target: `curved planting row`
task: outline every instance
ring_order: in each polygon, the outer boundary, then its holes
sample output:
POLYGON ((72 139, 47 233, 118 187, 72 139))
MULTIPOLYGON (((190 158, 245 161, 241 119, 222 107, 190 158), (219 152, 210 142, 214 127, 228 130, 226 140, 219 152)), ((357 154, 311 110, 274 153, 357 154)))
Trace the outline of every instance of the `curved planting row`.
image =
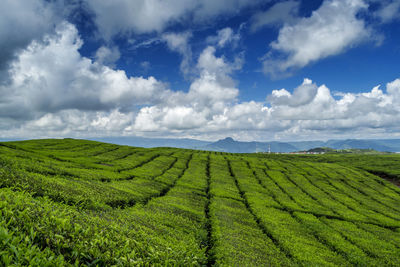
MULTIPOLYGON (((47 266, 112 266, 347 266, 400 266, 400 190, 384 180, 361 169, 345 165, 340 158, 333 164, 335 157, 310 158, 281 155, 247 155, 165 148, 145 149, 81 140, 64 139, 0 143, 0 266, 16 265, 47 266)), ((390 162, 397 161, 397 157, 389 157, 390 162)), ((353 163, 361 160, 352 158, 353 163)), ((386 166, 380 161, 378 166, 386 166)))

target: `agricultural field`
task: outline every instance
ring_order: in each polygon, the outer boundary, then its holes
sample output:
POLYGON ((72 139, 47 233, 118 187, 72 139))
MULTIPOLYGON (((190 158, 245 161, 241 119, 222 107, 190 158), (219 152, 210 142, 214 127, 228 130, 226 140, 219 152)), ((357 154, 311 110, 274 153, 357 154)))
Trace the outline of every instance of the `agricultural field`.
POLYGON ((375 151, 370 154, 366 154, 354 153, 350 154, 338 153, 331 153, 320 155, 287 155, 289 154, 281 155, 268 155, 268 158, 276 158, 282 161, 288 160, 289 161, 304 161, 326 163, 335 163, 352 168, 356 167, 359 171, 363 170, 365 175, 372 174, 388 180, 397 185, 400 186, 400 155, 393 153, 383 153, 375 151))
POLYGON ((384 173, 397 180, 400 173, 400 155, 316 155, 312 156, 251 154, 236 154, 167 148, 146 149, 81 140, 64 139, 60 140, 38 140, 0 143, 0 265, 63 266, 79 265, 98 266, 147 266, 151 265, 204 266, 400 266, 400 188, 376 175, 384 173))

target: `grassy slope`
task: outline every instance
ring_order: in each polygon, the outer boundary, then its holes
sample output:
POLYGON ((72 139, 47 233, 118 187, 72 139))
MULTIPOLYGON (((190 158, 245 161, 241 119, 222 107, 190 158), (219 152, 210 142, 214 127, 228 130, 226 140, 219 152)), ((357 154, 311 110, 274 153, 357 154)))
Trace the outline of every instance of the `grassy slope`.
POLYGON ((145 149, 81 140, 40 140, 0 143, 0 266, 13 264, 38 266, 87 265, 158 265, 293 266, 348 266, 352 265, 371 266, 400 266, 400 189, 364 170, 400 173, 399 156, 316 156, 312 157, 227 154, 170 148, 145 149))

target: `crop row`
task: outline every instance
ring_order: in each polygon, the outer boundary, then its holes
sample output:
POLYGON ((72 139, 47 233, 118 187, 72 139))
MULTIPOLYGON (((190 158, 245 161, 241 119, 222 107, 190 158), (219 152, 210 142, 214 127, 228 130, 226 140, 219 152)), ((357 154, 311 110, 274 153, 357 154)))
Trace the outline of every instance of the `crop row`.
MULTIPOLYGON (((346 265, 350 264, 361 265, 395 265, 399 251, 398 247, 394 243, 397 237, 392 239, 390 244, 368 231, 358 226, 357 223, 346 220, 336 214, 331 215, 325 210, 329 208, 329 203, 322 203, 316 194, 318 190, 298 177, 284 172, 278 178, 277 171, 280 167, 276 162, 269 162, 268 166, 274 169, 269 177, 269 184, 274 186, 267 186, 262 182, 266 180, 266 175, 257 181, 257 173, 262 174, 263 170, 253 170, 244 161, 231 160, 232 171, 237 180, 238 184, 247 200, 251 209, 269 233, 288 254, 298 263, 308 265, 318 263, 324 265, 346 265), (262 198, 256 194, 260 193, 272 197, 273 202, 268 198, 262 198), (314 201, 315 207, 307 206, 314 201), (370 245, 376 243, 375 247, 370 245), (270 191, 270 187, 275 188, 270 191), (304 243, 309 245, 304 247, 304 243)), ((394 235, 398 235, 390 229, 373 225, 386 233, 390 232, 394 235)), ((386 238, 390 240, 390 235, 386 234, 386 238)))
POLYGON ((300 159, 285 156, 245 155, 196 151, 167 148, 150 149, 134 148, 88 141, 66 139, 3 143, 0 147, 0 265, 25 265, 48 266, 66 265, 121 266, 166 265, 189 266, 337 266, 398 266, 400 251, 400 220, 399 209, 400 190, 366 171, 339 164, 300 159))
POLYGON ((132 169, 129 173, 108 173, 103 171, 93 170, 85 170, 76 171, 78 169, 65 167, 65 171, 61 168, 46 169, 43 163, 38 161, 6 157, 2 156, 0 159, 1 168, 0 173, 1 178, 0 183, 0 187, 17 187, 27 190, 37 196, 47 196, 56 201, 91 209, 107 209, 107 206, 116 207, 122 207, 131 206, 138 202, 146 201, 152 196, 162 194, 176 179, 181 174, 190 155, 189 153, 180 153, 175 157, 169 157, 161 156, 154 160, 147 163, 151 167, 136 170, 132 169), (90 174, 91 179, 87 178, 90 174), (76 174, 72 174, 75 170, 76 174))
POLYGON ((207 185, 206 164, 207 160, 206 155, 197 153, 193 155, 189 161, 184 162, 185 171, 180 173, 179 179, 173 178, 169 181, 172 186, 162 195, 154 195, 145 203, 121 210, 111 210, 106 213, 102 212, 87 213, 83 210, 77 210, 73 207, 60 203, 55 203, 46 198, 37 196, 33 198, 31 194, 7 189, 0 189, 0 199, 1 215, 0 234, 2 250, 1 259, 3 263, 15 263, 21 265, 44 265, 42 266, 73 264, 111 265, 113 264, 134 266, 149 263, 157 264, 186 265, 199 265, 207 263, 206 248, 208 243, 207 236, 205 209, 207 198, 205 193, 207 185))
POLYGON ((293 265, 293 263, 264 231, 264 230, 248 208, 248 204, 245 199, 241 194, 234 179, 231 175, 228 163, 223 156, 216 156, 212 155, 210 158, 210 167, 211 183, 210 185, 211 203, 210 211, 211 215, 211 221, 212 237, 214 241, 213 256, 217 264, 232 266, 237 266, 250 265, 257 266, 262 265, 285 266, 293 265))

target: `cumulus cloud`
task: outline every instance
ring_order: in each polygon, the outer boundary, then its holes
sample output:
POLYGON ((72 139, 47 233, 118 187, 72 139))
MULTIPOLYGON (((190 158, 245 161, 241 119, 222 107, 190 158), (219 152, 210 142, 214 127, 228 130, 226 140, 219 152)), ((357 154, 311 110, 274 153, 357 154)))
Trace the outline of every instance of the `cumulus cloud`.
POLYGON ((277 3, 268 9, 267 11, 259 12, 252 16, 251 21, 251 30, 256 31, 263 27, 268 26, 277 26, 281 25, 285 23, 293 24, 298 18, 298 14, 300 2, 295 1, 286 1, 277 3))
POLYGON ((277 40, 270 44, 271 50, 264 58, 263 65, 263 69, 265 73, 274 77, 284 74, 298 68, 301 68, 311 63, 324 58, 341 53, 350 48, 368 39, 371 35, 371 31, 365 24, 364 20, 356 15, 368 6, 361 0, 326 0, 310 17, 306 17, 299 20, 294 24, 285 24, 280 30, 277 40))
MULTIPOLYGON (((400 78, 386 84, 386 93, 378 85, 367 92, 357 94, 347 93, 333 97, 329 88, 325 85, 318 86, 309 79, 305 79, 303 83, 291 92, 285 89, 273 91, 267 98, 268 102, 257 102, 253 101, 238 103, 236 97, 235 90, 231 87, 231 96, 225 98, 221 95, 216 94, 214 99, 208 98, 209 105, 199 101, 193 101, 194 96, 200 99, 206 97, 211 91, 195 91, 193 87, 187 94, 182 95, 183 102, 171 102, 167 104, 146 107, 141 109, 130 131, 135 132, 177 133, 181 136, 194 136, 206 138, 217 138, 228 135, 251 139, 282 138, 294 140, 299 139, 315 139, 335 136, 340 137, 352 137, 381 136, 390 132, 400 131, 400 106, 397 98, 400 92, 400 78), (211 104, 220 102, 219 106, 211 104)), ((219 93, 225 90, 219 87, 219 93)), ((204 56, 211 51, 204 51, 204 56)), ((199 77, 199 82, 204 78, 199 77)))
POLYGON ((267 102, 238 102, 239 90, 231 76, 238 67, 237 63, 228 61, 223 57, 216 56, 216 48, 212 46, 206 47, 199 56, 195 66, 198 75, 191 83, 188 92, 170 90, 166 85, 151 77, 128 77, 124 71, 112 69, 96 61, 81 56, 79 52, 82 42, 74 26, 65 22, 56 27, 55 34, 48 35, 41 41, 33 41, 26 49, 22 50, 10 66, 11 79, 9 84, 0 86, 2 97, 0 101, 0 136, 26 136, 28 132, 30 137, 65 136, 128 135, 141 135, 210 138, 218 138, 227 135, 251 139, 282 138, 291 139, 299 137, 315 139, 334 134, 342 136, 347 133, 360 136, 382 134, 399 131, 400 119, 400 78, 388 83, 385 91, 378 86, 367 92, 357 94, 349 93, 340 93, 333 97, 329 88, 325 85, 318 85, 307 79, 292 91, 285 89, 275 90, 266 98, 267 102))
POLYGON ((216 47, 208 46, 200 55, 196 65, 200 76, 193 81, 187 93, 179 92, 172 94, 161 103, 144 107, 139 111, 133 124, 127 128, 130 132, 140 133, 151 132, 155 134, 163 133, 178 136, 207 138, 217 138, 228 135, 253 139, 279 138, 294 139, 300 137, 308 139, 324 138, 333 136, 342 137, 348 135, 362 137, 400 130, 398 126, 400 121, 399 105, 400 101, 396 100, 400 95, 400 78, 386 85, 386 93, 378 86, 367 92, 357 94, 349 93, 339 93, 333 97, 329 88, 325 85, 319 85, 306 78, 302 84, 290 91, 285 89, 275 90, 268 96, 266 102, 258 102, 252 101, 239 103, 238 98, 239 91, 231 77, 235 69, 235 64, 215 55, 216 47))
POLYGON ((57 35, 48 36, 44 42, 34 42, 22 52, 13 64, 12 85, 0 87, 3 97, 0 102, 0 136, 24 137, 28 132, 30 137, 120 135, 132 135, 190 137, 209 139, 218 138, 228 135, 243 139, 255 139, 262 140, 275 138, 294 139, 299 138, 314 139, 335 136, 339 137, 348 136, 356 137, 377 136, 400 131, 400 78, 388 83, 385 91, 378 86, 367 92, 357 94, 349 93, 340 93, 333 97, 329 88, 325 85, 318 85, 307 79, 292 91, 284 89, 274 90, 267 98, 267 102, 238 102, 239 91, 231 77, 235 69, 235 64, 215 55, 216 48, 211 46, 204 49, 197 61, 198 77, 193 80, 188 92, 173 92, 160 83, 155 78, 127 77, 123 71, 115 70, 83 57, 77 52, 82 42, 71 24, 65 23, 56 29, 57 35), (50 61, 54 64, 46 67, 50 61))
POLYGON ((204 22, 220 15, 230 14, 234 14, 238 12, 243 8, 259 4, 262 0, 255 0, 251 1, 245 0, 165 0, 135 0, 131 1, 125 0, 117 0, 113 1, 103 0, 85 0, 89 8, 95 15, 94 19, 101 35, 108 40, 114 36, 120 34, 161 32, 172 24, 182 22, 190 18, 196 22, 204 22))
MULTIPOLYGON (((68 110, 64 110, 53 113, 46 113, 34 120, 29 121, 16 128, 10 130, 13 131, 15 136, 19 136, 26 137, 26 133, 28 132, 30 138, 63 137, 69 136, 74 137, 84 136, 91 137, 108 135, 109 136, 116 135, 120 136, 124 134, 124 129, 128 127, 132 122, 133 113, 122 113, 118 110, 106 111, 84 111, 73 109, 68 110)), ((2 133, 7 133, 8 130, 3 130, 2 133)))
POLYGON ((45 34, 52 31, 54 24, 58 19, 56 15, 54 15, 53 6, 47 2, 39 0, 26 1, 20 0, 5 0, 0 2, 0 82, 5 80, 9 64, 15 57, 19 50, 23 49, 30 44, 32 40, 40 40, 43 36, 45 34))
POLYGON ((18 55, 17 59, 11 64, 10 73, 10 83, 0 87, 3 97, 0 103, 0 117, 18 117, 22 119, 28 116, 35 116, 35 112, 54 112, 67 109, 92 110, 108 110, 116 108, 123 110, 131 110, 137 105, 157 102, 168 92, 163 84, 152 77, 145 78, 141 77, 128 77, 123 70, 114 70, 98 62, 94 62, 88 58, 82 57, 78 51, 82 44, 81 40, 76 29, 72 24, 64 22, 57 27, 55 34, 46 36, 42 42, 34 41, 18 55))
POLYGON ((204 49, 198 60, 197 67, 200 72, 200 76, 192 82, 192 83, 186 96, 197 109, 209 109, 213 112, 217 111, 221 111, 229 104, 236 101, 239 91, 235 85, 235 81, 230 76, 235 67, 235 63, 226 62, 224 58, 215 56, 216 48, 209 46, 204 49))
MULTIPOLYGON (((237 101, 238 90, 229 75, 236 69, 238 64, 234 62, 227 62, 224 58, 216 57, 214 47, 207 47, 200 55, 196 66, 199 75, 192 83, 188 93, 171 91, 162 83, 151 77, 128 77, 124 71, 112 69, 105 64, 109 51, 105 48, 98 51, 95 61, 80 55, 79 50, 83 43, 74 25, 64 22, 56 27, 54 34, 45 35, 42 41, 34 41, 25 49, 21 51, 10 67, 11 79, 9 84, 0 87, 3 96, 0 102, 1 123, 6 122, 1 134, 6 135, 12 124, 15 135, 30 132, 30 135, 55 136, 89 134, 126 133, 152 131, 184 131, 190 129, 196 129, 207 124, 217 114, 223 112, 226 107, 237 101)), ((168 41, 171 48, 180 49, 185 46, 185 42, 181 43, 170 35, 168 41)))
POLYGON ((268 98, 276 101, 271 102, 271 114, 274 118, 279 119, 296 121, 307 120, 326 120, 333 119, 339 114, 335 114, 336 103, 331 94, 329 89, 324 85, 318 87, 310 82, 312 81, 306 79, 301 86, 295 89, 293 94, 285 90, 285 95, 277 95, 275 90, 268 98), (294 99, 295 94, 302 95, 304 100, 299 103, 294 99), (309 87, 304 90, 298 88, 304 88, 304 86, 309 87))
POLYGON ((393 97, 393 101, 398 102, 399 104, 400 100, 400 79, 397 79, 387 84, 386 86, 388 94, 393 97))
POLYGON ((271 104, 271 116, 277 119, 292 120, 291 128, 304 132, 311 130, 322 132, 325 131, 355 132, 361 129, 367 131, 373 132, 377 129, 381 130, 386 127, 385 131, 391 128, 396 128, 400 119, 398 111, 399 105, 395 98, 398 88, 398 79, 386 85, 386 94, 377 85, 369 92, 357 94, 348 93, 343 95, 340 99, 336 100, 332 97, 329 89, 324 85, 318 87, 317 92, 313 98, 309 103, 302 105, 293 107, 285 103, 271 104))
POLYGON ((234 82, 229 75, 233 71, 232 64, 225 62, 224 58, 219 58, 215 56, 215 47, 209 46, 200 54, 197 64, 197 68, 200 74, 192 83, 187 93, 177 92, 173 94, 162 103, 156 106, 146 107, 142 108, 139 113, 132 128, 137 131, 169 131, 198 128, 205 125, 217 114, 223 112, 225 108, 235 101, 238 95, 238 90, 235 86, 234 82))
POLYGON ((203 126, 207 122, 205 117, 200 110, 198 113, 193 107, 187 106, 182 106, 155 106, 142 108, 139 113, 135 120, 134 125, 127 130, 146 132, 170 132, 194 129, 203 126))
POLYGON ((304 79, 303 84, 295 89, 293 95, 284 89, 278 90, 273 90, 271 95, 268 98, 269 102, 275 105, 286 105, 294 107, 304 105, 310 103, 314 98, 318 91, 318 87, 309 79, 304 79))

